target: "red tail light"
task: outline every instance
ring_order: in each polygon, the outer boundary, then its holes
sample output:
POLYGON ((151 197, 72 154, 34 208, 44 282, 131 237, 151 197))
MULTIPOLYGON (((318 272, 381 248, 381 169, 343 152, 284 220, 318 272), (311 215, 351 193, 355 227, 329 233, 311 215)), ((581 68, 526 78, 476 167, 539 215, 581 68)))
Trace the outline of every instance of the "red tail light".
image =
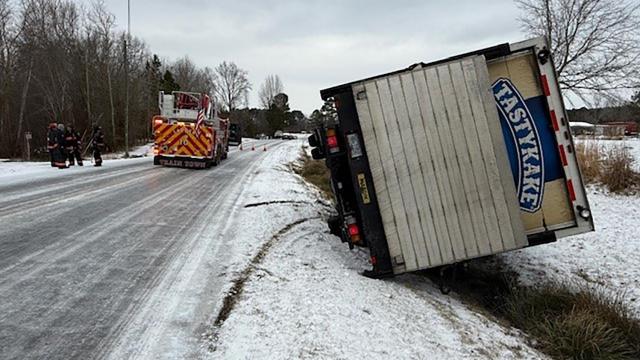
POLYGON ((360 232, 358 227, 357 224, 350 224, 348 227, 349 235, 353 237, 353 236, 358 235, 359 235, 359 231, 360 232))
POLYGON ((327 134, 326 142, 330 153, 335 153, 340 151, 338 141, 335 129, 327 129, 326 136, 327 134))
POLYGON ((360 230, 357 224, 355 222, 353 223, 349 223, 347 227, 350 238, 352 243, 356 243, 360 242, 361 239, 360 230))

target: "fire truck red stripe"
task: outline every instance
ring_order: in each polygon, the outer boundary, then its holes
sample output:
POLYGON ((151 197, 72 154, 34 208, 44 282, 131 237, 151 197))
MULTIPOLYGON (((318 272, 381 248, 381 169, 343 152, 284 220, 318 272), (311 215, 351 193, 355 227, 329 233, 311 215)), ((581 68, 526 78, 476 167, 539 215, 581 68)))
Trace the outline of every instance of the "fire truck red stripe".
POLYGON ((550 114, 552 122, 553 127, 555 131, 559 131, 559 127, 555 111, 554 110, 550 110, 550 114))
POLYGON ((567 181, 567 187, 571 201, 575 201, 576 200, 576 196, 573 184, 571 179, 570 179, 568 180, 567 181))
POLYGON ((541 81, 543 89, 544 95, 548 97, 549 95, 550 97, 550 91, 548 82, 547 78, 545 74, 542 74, 541 77, 541 81))
POLYGON ((559 145, 559 149, 562 162, 563 166, 567 166, 568 164, 568 163, 564 147, 563 145, 559 145))

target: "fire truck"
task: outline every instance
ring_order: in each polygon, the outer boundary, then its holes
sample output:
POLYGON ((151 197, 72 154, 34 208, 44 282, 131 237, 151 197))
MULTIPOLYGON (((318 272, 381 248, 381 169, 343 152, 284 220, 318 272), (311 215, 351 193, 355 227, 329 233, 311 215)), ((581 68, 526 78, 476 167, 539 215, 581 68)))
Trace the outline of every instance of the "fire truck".
POLYGON ((208 95, 199 93, 176 91, 166 95, 162 90, 159 94, 159 106, 160 114, 153 117, 152 122, 154 137, 154 164, 175 167, 202 169, 218 165, 222 160, 227 158, 229 121, 218 117, 208 95))

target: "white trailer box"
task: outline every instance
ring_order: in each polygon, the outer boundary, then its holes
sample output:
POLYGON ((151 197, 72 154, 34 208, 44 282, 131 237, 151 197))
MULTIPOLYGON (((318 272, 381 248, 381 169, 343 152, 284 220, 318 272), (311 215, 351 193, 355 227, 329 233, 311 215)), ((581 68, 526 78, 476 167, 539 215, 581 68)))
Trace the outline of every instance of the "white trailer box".
POLYGON ((319 145, 315 157, 327 157, 339 216, 330 220, 331 230, 352 244, 368 246, 371 250, 373 269, 371 275, 380 276, 430 268, 552 241, 559 237, 593 230, 593 224, 578 167, 568 124, 550 55, 542 38, 514 44, 505 44, 429 64, 420 63, 403 70, 335 87, 321 92, 324 99, 334 99, 339 116, 336 126, 319 130, 311 138, 312 145, 319 145))

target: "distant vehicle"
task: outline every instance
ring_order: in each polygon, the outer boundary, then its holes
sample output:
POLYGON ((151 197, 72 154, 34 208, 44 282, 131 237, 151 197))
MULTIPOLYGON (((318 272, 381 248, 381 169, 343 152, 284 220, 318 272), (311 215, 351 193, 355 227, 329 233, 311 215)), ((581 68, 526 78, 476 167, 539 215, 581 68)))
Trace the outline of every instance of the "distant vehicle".
POLYGON ((274 139, 278 139, 282 138, 283 134, 283 131, 279 130, 278 130, 274 133, 273 137, 274 139))
POLYGON ((322 100, 335 100, 338 118, 337 125, 317 129, 309 138, 313 159, 326 158, 338 215, 329 220, 329 229, 349 244, 369 247, 372 267, 365 275, 380 277, 458 263, 470 259, 555 241, 561 237, 593 231, 594 226, 550 52, 543 37, 512 44, 504 44, 427 64, 422 63, 394 72, 321 90, 322 100))
POLYGON ((290 134, 283 134, 282 137, 283 140, 293 140, 297 138, 294 135, 290 134))
POLYGON ((231 123, 229 127, 229 145, 231 145, 236 146, 241 144, 242 140, 241 128, 239 124, 235 123, 231 123))
POLYGON ((636 122, 632 121, 615 121, 613 122, 609 122, 601 123, 601 125, 612 126, 623 126, 624 128, 624 135, 627 136, 634 136, 638 135, 638 125, 636 122))
POLYGON ((154 164, 168 166, 190 168, 207 168, 218 165, 227 155, 229 129, 228 120, 217 117, 214 110, 209 96, 205 94, 178 91, 167 94, 161 91, 159 95, 159 101, 160 115, 154 116, 152 122, 154 133, 154 164))

